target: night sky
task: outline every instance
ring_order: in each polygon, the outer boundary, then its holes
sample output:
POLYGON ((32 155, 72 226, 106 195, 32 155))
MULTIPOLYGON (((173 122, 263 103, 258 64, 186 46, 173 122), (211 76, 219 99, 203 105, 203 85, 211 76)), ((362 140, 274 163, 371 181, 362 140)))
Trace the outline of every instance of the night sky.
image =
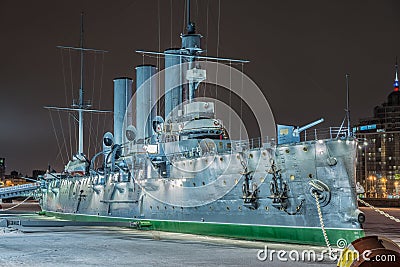
MULTIPOLYGON (((87 98, 93 99, 95 108, 112 109, 113 78, 123 76, 133 77, 134 67, 144 62, 142 56, 133 52, 137 49, 156 51, 180 46, 179 34, 183 31, 183 22, 184 0, 49 1, 29 1, 1 0, 0 5, 0 112, 0 157, 6 157, 7 173, 14 169, 30 176, 32 169, 46 169, 48 164, 60 171, 69 154, 69 126, 74 122, 66 113, 51 112, 58 139, 63 139, 61 129, 63 129, 68 149, 60 154, 49 112, 42 107, 47 105, 66 106, 72 102, 72 88, 76 99, 79 86, 79 67, 77 55, 56 48, 57 45, 79 46, 80 11, 85 11, 85 47, 109 50, 106 54, 93 54, 87 58, 88 66, 85 70, 87 98)), ((247 59, 251 61, 244 70, 262 89, 270 104, 277 122, 285 124, 302 125, 321 117, 326 118, 323 127, 339 126, 344 117, 345 99, 345 74, 350 73, 351 113, 353 123, 362 117, 372 116, 373 107, 384 102, 393 87, 395 57, 400 55, 400 15, 400 2, 395 0, 370 1, 364 0, 310 1, 220 0, 219 44, 218 55, 223 57, 247 59)), ((192 20, 196 22, 198 32, 204 36, 203 46, 211 57, 217 55, 219 0, 192 0, 192 20)), ((100 123, 100 128, 92 128, 91 142, 103 134, 103 130, 112 130, 112 119, 88 115, 85 120, 100 123)))

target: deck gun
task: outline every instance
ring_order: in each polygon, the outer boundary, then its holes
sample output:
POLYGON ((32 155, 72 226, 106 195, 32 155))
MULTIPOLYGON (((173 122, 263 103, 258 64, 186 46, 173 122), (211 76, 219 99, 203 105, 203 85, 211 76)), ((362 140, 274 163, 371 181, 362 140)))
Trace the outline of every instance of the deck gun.
POLYGON ((278 145, 283 144, 293 143, 300 142, 300 133, 318 124, 323 122, 325 120, 322 118, 318 120, 317 120, 306 125, 301 127, 292 126, 284 125, 277 125, 277 127, 278 145))

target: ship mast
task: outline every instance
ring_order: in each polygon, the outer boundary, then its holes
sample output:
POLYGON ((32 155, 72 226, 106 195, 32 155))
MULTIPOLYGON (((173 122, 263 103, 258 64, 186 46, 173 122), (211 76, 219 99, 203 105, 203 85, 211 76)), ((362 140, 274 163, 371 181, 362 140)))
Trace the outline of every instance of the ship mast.
POLYGON ((78 112, 78 143, 77 154, 82 156, 84 149, 84 116, 83 116, 85 112, 100 113, 111 113, 111 111, 96 110, 90 109, 91 105, 91 101, 85 101, 84 98, 84 52, 88 51, 95 52, 99 52, 104 53, 109 51, 103 50, 93 49, 84 47, 84 23, 83 25, 84 14, 85 13, 81 12, 80 35, 80 42, 79 47, 63 46, 57 46, 57 48, 64 49, 74 50, 79 51, 80 55, 80 79, 79 98, 76 102, 74 99, 71 108, 56 107, 50 106, 46 106, 43 108, 49 109, 67 111, 74 111, 78 112))
POLYGON ((346 79, 346 110, 347 124, 347 128, 348 136, 351 136, 351 128, 350 130, 351 125, 350 116, 349 99, 349 79, 350 75, 348 74, 345 75, 346 79))
POLYGON ((89 107, 84 105, 84 90, 83 86, 84 82, 83 78, 84 66, 84 55, 83 46, 84 38, 83 17, 84 15, 82 11, 81 16, 81 21, 80 42, 80 49, 81 47, 80 54, 80 79, 79 100, 79 106, 78 104, 79 109, 78 113, 79 117, 78 119, 79 129, 78 153, 80 156, 83 152, 83 137, 84 139, 83 130, 83 119, 84 121, 83 114, 83 109, 89 107))
POLYGON ((200 55, 205 51, 201 47, 201 41, 202 35, 197 33, 196 34, 195 23, 191 21, 191 5, 190 0, 186 0, 186 33, 181 33, 181 48, 164 50, 164 52, 158 51, 154 51, 136 50, 136 52, 145 55, 150 55, 165 56, 165 108, 164 107, 165 119, 171 114, 169 120, 173 121, 172 114, 172 110, 181 104, 185 101, 192 102, 195 97, 195 91, 206 76, 205 70, 201 70, 195 66, 197 60, 207 60, 221 62, 225 61, 239 63, 248 63, 248 60, 205 56, 200 55), (187 70, 186 74, 187 84, 187 90, 182 88, 182 83, 186 83, 186 81, 182 81, 181 85, 176 86, 176 82, 170 77, 182 77, 182 75, 177 68, 171 68, 172 66, 176 66, 183 63, 187 63, 187 70), (186 94, 183 96, 184 89, 186 94))
POLYGON ((187 22, 186 24, 187 34, 195 34, 195 24, 190 21, 190 0, 187 0, 187 17, 186 15, 187 22))

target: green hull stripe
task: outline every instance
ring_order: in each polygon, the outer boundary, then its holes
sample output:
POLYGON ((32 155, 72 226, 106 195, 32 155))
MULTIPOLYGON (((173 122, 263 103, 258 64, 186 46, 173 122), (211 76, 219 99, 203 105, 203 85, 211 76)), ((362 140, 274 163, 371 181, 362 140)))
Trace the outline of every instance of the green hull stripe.
MULTIPOLYGON (((185 233, 214 236, 217 236, 250 240, 267 241, 303 244, 318 245, 325 246, 324 238, 320 228, 316 228, 281 226, 246 225, 242 224, 230 224, 208 223, 184 221, 170 221, 143 219, 142 222, 144 222, 147 229, 162 231, 185 233)), ((53 216, 57 218, 74 221, 123 222, 138 222, 142 220, 134 219, 113 217, 76 214, 70 214, 45 211, 46 216, 53 216)), ((365 236, 363 230, 359 229, 342 229, 336 228, 332 229, 328 228, 326 230, 329 240, 332 245, 336 245, 337 239, 345 239, 348 244, 357 239, 365 236)))

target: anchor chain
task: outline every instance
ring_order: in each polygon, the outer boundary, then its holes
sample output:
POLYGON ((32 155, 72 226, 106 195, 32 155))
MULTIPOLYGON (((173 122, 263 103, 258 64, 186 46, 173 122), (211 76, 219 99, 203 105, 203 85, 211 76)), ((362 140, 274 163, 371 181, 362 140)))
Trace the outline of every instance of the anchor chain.
POLYGON ((357 200, 366 206, 370 208, 384 216, 396 222, 400 223, 400 219, 396 218, 393 216, 381 210, 366 202, 358 197, 357 196, 357 200))
POLYGON ((306 201, 304 199, 300 201, 302 202, 297 206, 295 210, 297 211, 293 212, 289 212, 287 208, 282 207, 279 209, 285 212, 289 215, 295 215, 300 212, 304 202, 306 201))
POLYGON ((315 191, 313 194, 316 201, 317 209, 320 222, 321 228, 324 238, 326 245, 329 251, 329 253, 331 256, 333 251, 327 235, 323 219, 322 214, 321 208, 320 206, 318 194, 315 191))
POLYGON ((0 209, 0 211, 6 211, 11 210, 18 207, 19 206, 26 202, 29 198, 33 197, 33 194, 29 194, 31 195, 28 195, 28 197, 19 203, 11 207, 4 209, 0 209))

